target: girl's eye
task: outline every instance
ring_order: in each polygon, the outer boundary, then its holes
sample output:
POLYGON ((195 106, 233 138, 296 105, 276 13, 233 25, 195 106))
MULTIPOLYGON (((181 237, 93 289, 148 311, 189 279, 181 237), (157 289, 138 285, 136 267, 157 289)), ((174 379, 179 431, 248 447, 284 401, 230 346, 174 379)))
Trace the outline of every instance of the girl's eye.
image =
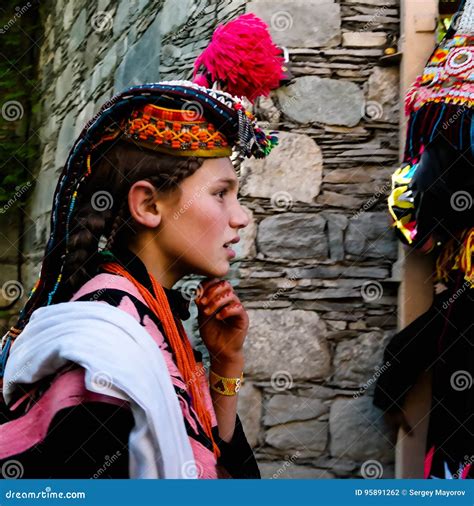
POLYGON ((224 196, 227 192, 227 190, 222 190, 215 195, 219 196, 221 198, 225 197, 224 196))

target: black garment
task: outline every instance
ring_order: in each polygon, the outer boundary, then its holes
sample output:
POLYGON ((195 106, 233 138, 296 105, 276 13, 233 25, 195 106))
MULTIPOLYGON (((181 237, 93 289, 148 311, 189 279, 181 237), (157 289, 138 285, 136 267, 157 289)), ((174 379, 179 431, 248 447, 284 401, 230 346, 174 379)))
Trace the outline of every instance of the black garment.
MULTIPOLYGON (((128 439, 134 424, 132 413, 126 404, 122 407, 105 403, 93 402, 59 410, 54 418, 44 441, 25 452, 0 461, 0 468, 8 461, 15 460, 21 463, 23 470, 22 478, 44 479, 49 478, 103 479, 107 478, 124 479, 129 478, 129 462, 128 439)), ((214 436, 221 452, 218 463, 234 478, 260 478, 259 470, 251 448, 247 441, 238 415, 233 439, 228 443, 221 440, 215 431, 214 436)))
POLYGON ((133 426, 133 417, 127 405, 121 407, 107 403, 91 402, 60 410, 53 419, 45 440, 24 452, 0 461, 0 467, 8 467, 8 461, 19 461, 23 469, 21 478, 45 479, 50 478, 70 479, 128 478, 129 457, 127 447, 129 434, 133 426))
MULTIPOLYGON (((460 466, 469 463, 474 455, 474 397, 472 379, 474 375, 474 291, 464 282, 462 273, 458 273, 454 283, 450 284, 449 289, 436 296, 433 304, 430 309, 401 331, 389 342, 384 353, 384 364, 389 363, 378 379, 374 393, 374 404, 385 411, 401 409, 407 393, 423 371, 432 371, 432 402, 426 448, 427 455, 433 449, 434 453, 430 476, 445 478, 445 462, 452 474, 457 474, 460 466)), ((468 477, 474 477, 474 462, 468 477)))
MULTIPOLYGON (((24 468, 23 478, 128 478, 128 436, 134 425, 132 412, 126 402, 122 407, 110 404, 94 402, 84 404, 60 410, 53 419, 46 440, 23 453, 0 461, 0 467, 8 460, 18 460, 24 468)), ((232 440, 228 443, 221 440, 215 428, 213 435, 221 453, 218 463, 225 469, 232 478, 260 478, 260 473, 253 453, 244 433, 239 417, 237 415, 235 431, 232 440)), ((93 300, 106 302, 117 307, 125 296, 132 300, 142 321, 146 315, 153 320, 164 335, 161 323, 147 306, 127 292, 115 289, 104 288, 85 295, 76 300, 81 301, 93 300)), ((145 265, 128 249, 115 249, 114 253, 118 261, 141 283, 147 288, 153 290, 145 265)), ((189 303, 178 290, 164 288, 173 314, 181 319, 189 318, 189 303)), ((202 434, 195 437, 202 444, 208 444, 202 434)), ((194 351, 197 362, 201 360, 200 352, 194 351)), ((180 391, 178 395, 187 395, 180 391)))
POLYGON ((446 243, 456 231, 471 227, 474 222, 474 162, 473 155, 470 149, 461 152, 447 140, 440 136, 424 150, 409 186, 413 195, 415 210, 414 218, 417 223, 417 230, 415 246, 424 244, 432 234, 436 242, 446 243))

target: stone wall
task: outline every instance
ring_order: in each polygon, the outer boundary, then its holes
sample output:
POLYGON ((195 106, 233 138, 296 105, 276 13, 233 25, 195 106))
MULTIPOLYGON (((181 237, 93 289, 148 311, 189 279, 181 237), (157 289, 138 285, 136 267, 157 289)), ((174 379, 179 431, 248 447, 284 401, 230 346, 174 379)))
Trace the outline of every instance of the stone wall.
POLYGON ((264 161, 246 162, 242 168, 242 197, 254 220, 239 270, 239 289, 250 311, 251 329, 247 344, 247 380, 241 400, 246 426, 257 451, 263 473, 269 477, 311 478, 393 476, 393 436, 383 422, 381 413, 370 404, 373 385, 382 362, 383 347, 396 326, 396 283, 391 270, 398 250, 389 227, 384 197, 398 156, 398 67, 382 67, 383 46, 398 32, 399 8, 394 0, 304 0, 288 1, 252 0, 246 7, 270 23, 275 40, 288 48, 295 82, 259 102, 258 113, 272 128, 282 131, 280 148, 264 161))
POLYGON ((96 3, 74 0, 49 0, 45 8, 44 33, 39 64, 42 95, 40 119, 41 156, 38 166, 38 182, 28 208, 29 221, 26 225, 24 277, 28 286, 35 281, 49 229, 49 213, 56 180, 72 143, 85 123, 112 94, 129 85, 162 79, 189 77, 193 60, 206 44, 216 24, 232 18, 248 9, 266 19, 277 42, 288 47, 295 83, 258 102, 256 109, 259 117, 281 133, 281 146, 266 161, 246 162, 241 168, 241 195, 253 222, 244 232, 239 257, 232 271, 233 281, 250 314, 251 326, 246 346, 246 381, 240 397, 240 412, 265 477, 344 477, 393 475, 393 436, 382 422, 381 413, 371 406, 371 394, 384 345, 396 326, 396 278, 391 271, 398 252, 389 227, 383 196, 398 155, 398 68, 381 66, 384 43, 398 31, 399 12, 396 0, 224 0, 100 0, 96 3))

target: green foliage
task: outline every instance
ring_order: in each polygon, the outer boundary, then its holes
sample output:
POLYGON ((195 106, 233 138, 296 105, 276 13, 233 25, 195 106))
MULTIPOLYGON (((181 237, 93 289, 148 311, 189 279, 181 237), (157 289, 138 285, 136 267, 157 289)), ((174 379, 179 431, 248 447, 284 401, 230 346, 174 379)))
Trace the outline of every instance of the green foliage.
POLYGON ((31 1, 19 8, 17 3, 9 0, 2 3, 0 10, 0 172, 0 205, 7 203, 17 204, 25 201, 34 182, 32 175, 34 164, 38 157, 38 148, 37 137, 33 132, 33 115, 38 105, 36 65, 40 29, 39 8, 37 2, 31 1))

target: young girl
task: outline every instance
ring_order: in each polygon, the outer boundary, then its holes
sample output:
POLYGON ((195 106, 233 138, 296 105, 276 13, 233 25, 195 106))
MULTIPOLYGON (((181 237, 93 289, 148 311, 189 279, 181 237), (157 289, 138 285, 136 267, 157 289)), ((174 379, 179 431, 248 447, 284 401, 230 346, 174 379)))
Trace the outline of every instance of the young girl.
POLYGON ((266 156, 276 141, 258 128, 253 117, 233 95, 183 80, 144 85, 129 89, 110 100, 86 126, 71 151, 55 191, 50 235, 39 279, 15 327, 3 338, 4 381, 3 392, 11 421, 2 425, 0 433, 0 463, 4 477, 103 478, 176 478, 259 477, 259 471, 236 412, 237 396, 244 373, 243 343, 248 329, 248 316, 229 282, 219 279, 227 274, 240 230, 248 224, 248 216, 237 200, 238 180, 229 157, 234 147, 244 156, 266 156), (181 321, 189 317, 189 298, 172 286, 189 273, 205 276, 196 298, 200 334, 210 354, 209 379, 203 368, 200 354, 192 349, 181 321))

